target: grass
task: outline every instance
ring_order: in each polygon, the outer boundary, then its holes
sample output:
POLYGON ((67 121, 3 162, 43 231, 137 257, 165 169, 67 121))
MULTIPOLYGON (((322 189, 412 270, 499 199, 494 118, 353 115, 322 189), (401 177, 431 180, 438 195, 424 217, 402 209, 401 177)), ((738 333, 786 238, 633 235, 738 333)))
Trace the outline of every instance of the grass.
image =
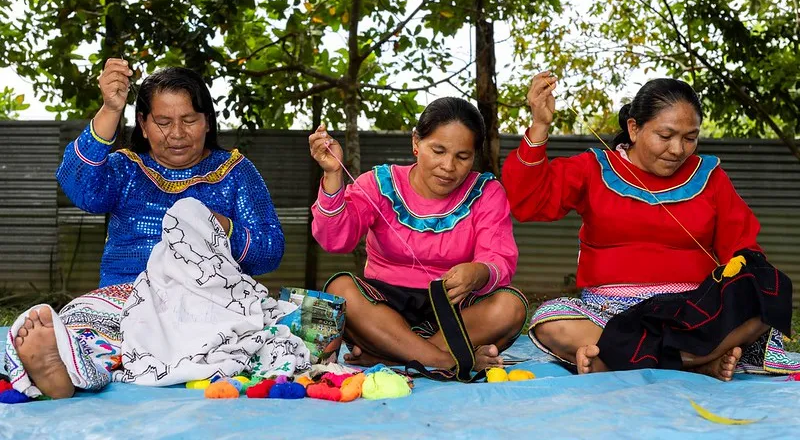
POLYGON ((21 311, 20 310, 5 308, 0 308, 0 326, 10 326, 21 311))

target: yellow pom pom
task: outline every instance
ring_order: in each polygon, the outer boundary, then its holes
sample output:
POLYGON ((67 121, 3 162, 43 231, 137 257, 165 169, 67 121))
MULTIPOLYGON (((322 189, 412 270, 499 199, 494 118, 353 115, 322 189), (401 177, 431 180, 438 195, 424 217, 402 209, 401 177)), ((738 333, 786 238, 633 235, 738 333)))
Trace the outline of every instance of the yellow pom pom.
POLYGON ((528 380, 535 379, 535 375, 531 372, 526 370, 517 369, 509 372, 508 375, 508 381, 524 381, 528 380))
POLYGON ((243 384, 245 384, 249 382, 251 380, 243 376, 236 376, 232 378, 243 384))
POLYGON ((367 374, 362 385, 362 396, 367 399, 373 400, 378 399, 393 398, 404 397, 411 394, 411 390, 405 377, 390 371, 378 371, 378 372, 367 374))
POLYGON ((738 274, 743 266, 747 263, 743 256, 736 256, 731 259, 727 264, 724 269, 722 273, 723 277, 732 277, 738 274))
POLYGON ((303 386, 304 387, 308 387, 308 385, 313 384, 313 380, 308 377, 304 376, 300 376, 300 377, 295 378, 294 382, 299 384, 303 386))
POLYGON ((210 386, 211 382, 208 380, 195 380, 186 383, 186 388, 189 389, 195 389, 202 390, 206 389, 210 386))
POLYGON ((504 369, 495 367, 488 370, 487 375, 487 382, 493 383, 500 382, 505 382, 509 380, 508 375, 504 369))

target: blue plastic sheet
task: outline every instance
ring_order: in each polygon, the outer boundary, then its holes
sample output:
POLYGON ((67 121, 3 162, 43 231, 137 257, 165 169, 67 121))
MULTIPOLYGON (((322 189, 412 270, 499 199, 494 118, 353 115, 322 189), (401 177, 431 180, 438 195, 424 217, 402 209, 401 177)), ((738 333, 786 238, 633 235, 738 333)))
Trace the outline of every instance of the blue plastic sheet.
POLYGON ((158 388, 113 384, 100 393, 80 393, 73 399, 0 406, 0 438, 129 438, 342 438, 589 438, 669 438, 689 435, 693 438, 790 438, 800 433, 800 382, 787 382, 785 377, 762 377, 737 375, 734 381, 726 383, 704 376, 674 371, 647 370, 574 376, 537 350, 527 338, 521 338, 509 351, 514 355, 534 358, 514 367, 533 371, 538 379, 524 382, 465 384, 435 382, 417 378, 411 397, 378 401, 359 400, 348 403, 336 403, 311 399, 292 401, 264 399, 204 400, 203 392, 180 387, 158 388), (690 398, 718 415, 735 418, 767 418, 751 425, 733 426, 715 424, 699 417, 689 404, 690 398))

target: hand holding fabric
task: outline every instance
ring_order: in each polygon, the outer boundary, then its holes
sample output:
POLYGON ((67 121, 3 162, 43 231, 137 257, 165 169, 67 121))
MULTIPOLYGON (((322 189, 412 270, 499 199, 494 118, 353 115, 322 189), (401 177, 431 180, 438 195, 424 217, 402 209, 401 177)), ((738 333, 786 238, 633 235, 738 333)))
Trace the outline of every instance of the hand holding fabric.
POLYGON ((457 304, 463 300, 467 295, 474 291, 478 290, 485 285, 489 278, 489 271, 486 265, 479 263, 463 263, 455 266, 442 276, 447 290, 447 294, 452 304, 457 304))

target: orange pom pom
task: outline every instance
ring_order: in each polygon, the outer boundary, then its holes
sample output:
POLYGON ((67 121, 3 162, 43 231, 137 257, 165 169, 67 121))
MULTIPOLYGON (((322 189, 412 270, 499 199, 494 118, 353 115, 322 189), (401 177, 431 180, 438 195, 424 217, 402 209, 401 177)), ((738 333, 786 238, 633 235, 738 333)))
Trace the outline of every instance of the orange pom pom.
POLYGON ((307 388, 308 386, 309 385, 314 383, 314 381, 308 377, 304 376, 300 376, 300 377, 295 378, 294 382, 299 384, 307 388))
POLYGON ((205 397, 211 399, 223 399, 238 398, 240 393, 234 386, 227 382, 223 381, 220 381, 213 383, 207 388, 204 393, 205 397))
POLYGON ((341 387, 341 401, 346 402, 353 401, 361 396, 362 386, 366 376, 362 373, 355 375, 350 377, 344 380, 341 387))

